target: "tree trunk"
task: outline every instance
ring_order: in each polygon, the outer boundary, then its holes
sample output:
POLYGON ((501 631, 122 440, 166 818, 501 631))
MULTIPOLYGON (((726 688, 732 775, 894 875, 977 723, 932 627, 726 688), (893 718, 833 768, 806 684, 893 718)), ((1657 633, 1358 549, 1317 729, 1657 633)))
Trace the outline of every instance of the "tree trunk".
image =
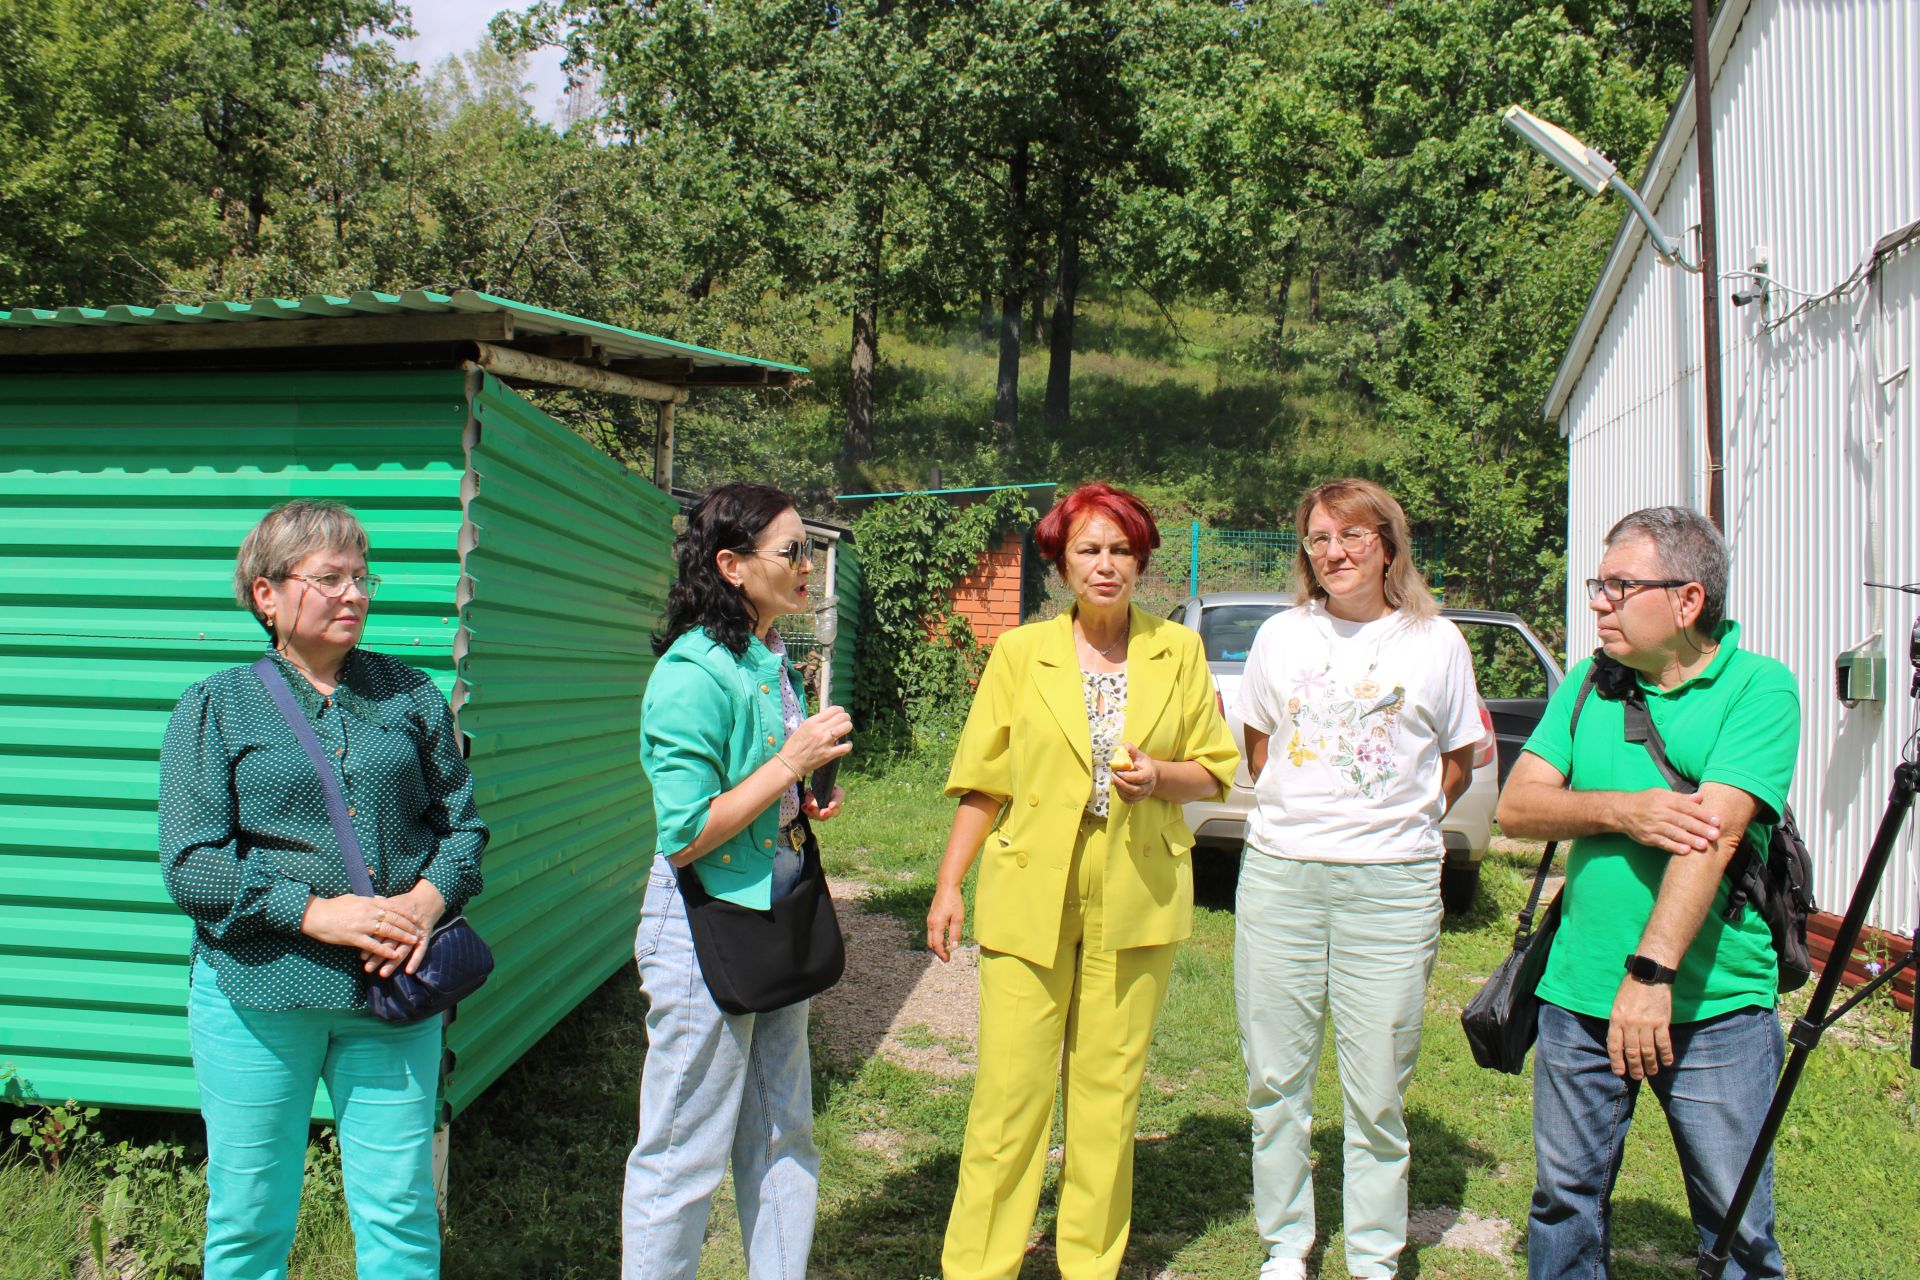
POLYGON ((997 330, 997 316, 991 284, 983 284, 980 291, 980 299, 978 325, 978 335, 980 343, 987 344, 995 341, 997 330))
POLYGON ((995 442, 1001 449, 1012 450, 1018 443, 1019 385, 1019 365, 1021 346, 1021 312, 1025 266, 1025 225, 1028 181, 1028 145, 1021 140, 1009 161, 1009 198, 1005 270, 1001 302, 998 375, 994 413, 995 442))
POLYGON ((856 285, 852 319, 849 412, 842 448, 842 470, 850 474, 855 465, 874 456, 875 446, 873 381, 877 359, 878 317, 880 290, 879 212, 868 209, 864 224, 868 234, 864 253, 856 269, 856 285))
MULTIPOLYGON (((1064 428, 1069 424, 1071 413, 1070 391, 1075 325, 1075 311, 1080 268, 1078 235, 1072 205, 1063 198, 1063 218, 1060 230, 1056 271, 1054 281, 1049 367, 1043 419, 1050 429, 1064 428)), ((1063 180, 1063 195, 1068 188, 1063 180)))
POLYGON ((1318 323, 1320 316, 1320 268, 1316 266, 1309 269, 1308 282, 1308 320, 1312 323, 1318 323))
POLYGON ((875 444, 873 398, 873 377, 877 354, 877 299, 871 291, 866 291, 855 303, 852 319, 851 379, 849 415, 842 448, 842 468, 849 472, 859 463, 873 457, 875 444))
POLYGON ((1037 344, 1045 343, 1047 334, 1045 310, 1045 287, 1036 281, 1030 300, 1030 316, 1026 329, 1031 341, 1037 344))

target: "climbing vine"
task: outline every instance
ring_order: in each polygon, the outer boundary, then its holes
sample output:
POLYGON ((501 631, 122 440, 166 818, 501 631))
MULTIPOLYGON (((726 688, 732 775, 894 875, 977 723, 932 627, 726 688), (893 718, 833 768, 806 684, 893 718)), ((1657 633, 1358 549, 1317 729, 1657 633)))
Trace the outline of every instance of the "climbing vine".
POLYGON ((954 615, 948 590, 975 568, 982 553, 1012 527, 1031 525, 1038 517, 1019 489, 1004 489, 961 509, 938 497, 915 493, 878 503, 855 522, 854 532, 864 576, 860 653, 855 674, 855 698, 862 715, 863 753, 927 747, 962 722, 985 655, 964 618, 954 615))

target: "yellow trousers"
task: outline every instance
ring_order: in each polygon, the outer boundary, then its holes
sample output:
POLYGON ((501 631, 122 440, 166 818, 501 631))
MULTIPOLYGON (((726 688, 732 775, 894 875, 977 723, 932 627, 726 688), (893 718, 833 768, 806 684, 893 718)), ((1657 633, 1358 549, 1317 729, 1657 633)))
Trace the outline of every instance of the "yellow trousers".
POLYGON ((1021 1268, 1042 1190, 1055 1098, 1064 1083, 1064 1161, 1058 1198, 1057 1259, 1063 1280, 1114 1280, 1130 1233, 1135 1119, 1148 1048, 1165 995, 1177 943, 1098 952, 1084 943, 1099 936, 1107 836, 1103 827, 1086 823, 1075 841, 1058 950, 1050 967, 1008 954, 983 950, 979 964, 980 1010, 977 1074, 942 1260, 944 1280, 1014 1280, 1021 1268))

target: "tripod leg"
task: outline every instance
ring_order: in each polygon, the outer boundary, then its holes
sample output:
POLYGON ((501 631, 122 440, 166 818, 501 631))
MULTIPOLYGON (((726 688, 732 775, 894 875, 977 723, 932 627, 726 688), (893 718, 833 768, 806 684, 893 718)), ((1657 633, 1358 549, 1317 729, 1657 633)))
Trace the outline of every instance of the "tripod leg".
POLYGON ((1714 1245, 1700 1257, 1696 1270, 1697 1280, 1721 1280, 1742 1218, 1757 1186, 1791 1098, 1811 1052, 1825 1030, 1825 1020, 1845 972, 1846 960, 1857 942, 1901 830, 1911 810, 1920 768, 1904 761, 1895 767, 1892 791, 1833 946, 1805 1014, 1796 1021, 1788 1038, 1793 1047, 1714 1245))

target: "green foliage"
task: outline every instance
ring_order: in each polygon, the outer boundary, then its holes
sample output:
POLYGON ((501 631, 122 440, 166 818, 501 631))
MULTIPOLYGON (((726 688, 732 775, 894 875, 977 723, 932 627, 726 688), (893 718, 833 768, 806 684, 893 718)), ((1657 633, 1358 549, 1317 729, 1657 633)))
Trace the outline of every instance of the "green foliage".
POLYGON ((985 657, 964 618, 954 616, 946 591, 976 568, 979 558, 1007 529, 1033 523, 1038 518, 1020 489, 1003 489, 960 509, 945 499, 922 493, 877 502, 853 525, 864 574, 860 655, 854 677, 855 702, 864 720, 862 754, 878 755, 928 746, 959 726, 985 657))
POLYGON ((63 1104, 41 1106, 32 1115, 16 1118, 11 1125, 11 1132, 22 1140, 50 1176, 58 1175, 64 1162, 84 1152, 98 1141, 92 1129, 100 1114, 99 1107, 82 1107, 71 1098, 63 1104))
POLYGON ((110 1254, 118 1261, 135 1261, 150 1280, 189 1280, 202 1274, 206 1180, 204 1159, 189 1158, 185 1145, 164 1140, 141 1147, 123 1139, 102 1155, 99 1166, 106 1177, 99 1210, 88 1223, 89 1244, 99 1273, 106 1276, 110 1254))

